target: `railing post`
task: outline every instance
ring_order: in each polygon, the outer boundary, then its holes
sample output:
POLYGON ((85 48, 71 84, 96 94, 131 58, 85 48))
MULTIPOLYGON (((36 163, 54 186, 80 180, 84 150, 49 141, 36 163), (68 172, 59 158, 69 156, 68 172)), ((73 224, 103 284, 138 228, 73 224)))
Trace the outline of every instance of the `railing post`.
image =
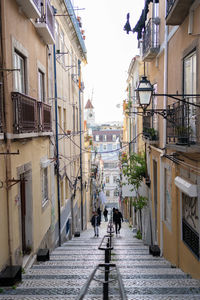
POLYGON ((109 238, 108 237, 107 248, 106 250, 105 248, 105 275, 104 280, 105 278, 103 285, 103 300, 108 300, 108 288, 109 272, 109 268, 110 256, 110 252, 109 248, 110 244, 109 238))

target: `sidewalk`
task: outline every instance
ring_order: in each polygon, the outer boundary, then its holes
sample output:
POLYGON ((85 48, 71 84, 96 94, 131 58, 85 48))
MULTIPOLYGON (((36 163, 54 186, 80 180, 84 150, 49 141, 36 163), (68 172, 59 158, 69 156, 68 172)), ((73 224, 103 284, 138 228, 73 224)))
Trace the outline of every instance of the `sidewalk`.
MULTIPOLYGON (((103 222, 100 229, 100 237, 94 237, 93 228, 89 225, 88 230, 81 232, 81 236, 72 239, 56 249, 51 253, 49 261, 35 264, 23 275, 23 281, 18 285, 16 289, 4 289, 0 296, 0 300, 39 300, 62 300, 76 299, 81 288, 87 280, 96 265, 104 262, 104 251, 97 250, 101 240, 106 233, 107 223, 103 222)), ((172 268, 169 262, 162 258, 149 255, 148 247, 143 245, 143 242, 135 238, 127 223, 122 223, 121 235, 113 237, 112 263, 115 263, 119 267, 128 299, 163 299, 200 299, 200 280, 195 280, 190 278, 179 269, 172 268)), ((85 299, 102 299, 102 285, 98 282, 92 282, 91 286, 85 299)), ((109 299, 120 299, 117 283, 113 283, 109 288, 111 295, 109 299)), ((114 278, 114 274, 111 274, 111 278, 114 278)))

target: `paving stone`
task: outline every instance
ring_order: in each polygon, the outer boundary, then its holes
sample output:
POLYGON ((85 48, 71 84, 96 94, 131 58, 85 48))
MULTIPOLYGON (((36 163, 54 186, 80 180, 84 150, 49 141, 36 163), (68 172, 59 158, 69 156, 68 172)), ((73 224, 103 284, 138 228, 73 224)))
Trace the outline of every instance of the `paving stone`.
MULTIPOLYGON (((15 289, 5 287, 0 295, 0 300, 72 300, 77 298, 81 288, 87 280, 96 265, 100 263, 104 263, 104 251, 99 250, 98 247, 103 237, 106 233, 106 223, 103 222, 100 229, 100 238, 94 238, 93 233, 93 229, 89 225, 88 230, 81 232, 81 236, 66 242, 60 247, 56 248, 50 255, 50 260, 45 262, 37 262, 22 275, 22 281, 15 289)), ((113 236, 113 248, 110 262, 117 265, 121 275, 128 300, 185 300, 200 299, 200 280, 195 280, 177 268, 171 268, 171 264, 162 257, 154 257, 149 254, 149 247, 143 244, 142 240, 137 240, 127 224, 123 222, 123 226, 120 236, 113 236)), ((104 279, 104 273, 102 269, 97 271, 96 276, 97 281, 92 281, 87 294, 84 299, 93 300, 98 300, 102 299, 102 282, 104 279)), ((116 300, 120 299, 118 282, 113 268, 109 278, 115 280, 109 284, 109 300, 116 300)))

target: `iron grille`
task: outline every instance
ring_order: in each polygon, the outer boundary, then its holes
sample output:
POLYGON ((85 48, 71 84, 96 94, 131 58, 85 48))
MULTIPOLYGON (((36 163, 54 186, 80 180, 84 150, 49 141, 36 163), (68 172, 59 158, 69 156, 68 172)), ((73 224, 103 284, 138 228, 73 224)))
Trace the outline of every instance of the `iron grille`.
POLYGON ((36 132, 38 131, 37 124, 38 120, 37 119, 37 101, 34 99, 18 92, 13 92, 11 93, 13 104, 13 116, 14 120, 13 125, 13 129, 14 133, 23 133, 36 132))
POLYGON ((38 102, 38 118, 39 122, 38 123, 38 127, 39 131, 46 132, 46 131, 50 131, 52 130, 51 115, 51 106, 48 105, 42 102, 38 102))
POLYGON ((40 12, 41 12, 41 2, 43 1, 39 0, 33 0, 34 3, 40 12))
POLYGON ((193 109, 192 109, 190 104, 188 103, 183 103, 177 102, 170 106, 168 106, 167 115, 167 143, 175 143, 181 145, 187 145, 195 144, 200 142, 199 133, 199 118, 197 118, 197 112, 193 109))
POLYGON ((149 51, 157 53, 159 49, 160 44, 159 43, 159 24, 156 23, 157 18, 150 18, 145 28, 143 36, 143 55, 145 56, 149 51))
POLYGON ((167 16, 169 14, 176 0, 167 0, 167 16))
POLYGON ((184 220, 186 219, 182 219, 182 224, 183 240, 193 253, 199 258, 200 258, 199 251, 199 236, 197 232, 184 220))
POLYGON ((153 128, 152 119, 152 115, 150 114, 146 114, 148 115, 143 116, 143 135, 145 138, 150 140, 151 141, 157 141, 158 139, 158 131, 153 128))

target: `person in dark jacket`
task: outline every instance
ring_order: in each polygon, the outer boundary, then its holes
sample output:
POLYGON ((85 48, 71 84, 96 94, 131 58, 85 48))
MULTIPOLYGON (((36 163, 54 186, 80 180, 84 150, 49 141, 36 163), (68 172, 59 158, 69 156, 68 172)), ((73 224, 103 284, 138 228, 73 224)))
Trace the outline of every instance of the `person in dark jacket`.
POLYGON ((120 234, 121 224, 121 220, 123 223, 123 217, 121 213, 118 209, 115 209, 115 211, 113 215, 113 221, 115 225, 115 228, 116 236, 119 232, 120 234))
POLYGON ((95 238, 97 236, 98 238, 99 234, 99 227, 101 223, 100 217, 98 213, 95 211, 94 210, 93 215, 91 219, 91 223, 94 229, 95 238))
POLYGON ((107 211, 106 206, 103 212, 104 218, 105 218, 105 222, 109 221, 108 220, 108 216, 107 218, 108 213, 108 209, 107 211))
POLYGON ((100 207, 98 207, 97 212, 100 217, 100 223, 101 221, 101 211, 100 207))

